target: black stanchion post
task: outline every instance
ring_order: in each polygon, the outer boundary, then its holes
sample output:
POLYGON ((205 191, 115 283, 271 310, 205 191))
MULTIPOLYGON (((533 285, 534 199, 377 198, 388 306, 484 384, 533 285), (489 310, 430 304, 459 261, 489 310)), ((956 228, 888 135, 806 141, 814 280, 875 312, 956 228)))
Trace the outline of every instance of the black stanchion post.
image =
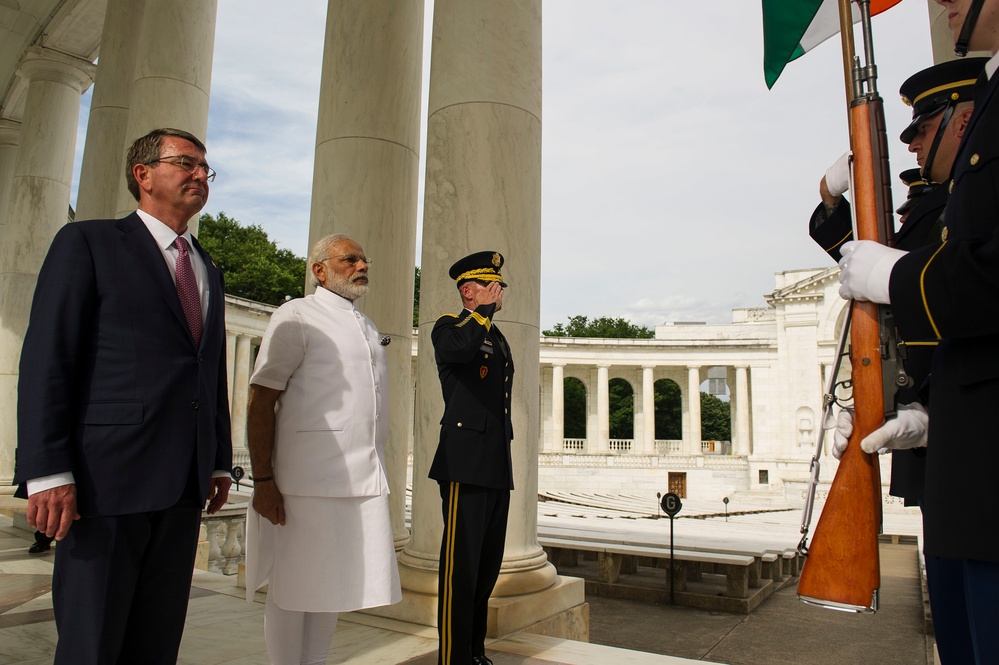
POLYGON ((669 575, 670 585, 670 604, 674 605, 675 570, 674 547, 674 517, 682 509, 682 502, 677 494, 671 492, 662 496, 661 503, 662 508, 670 518, 670 570, 669 575))

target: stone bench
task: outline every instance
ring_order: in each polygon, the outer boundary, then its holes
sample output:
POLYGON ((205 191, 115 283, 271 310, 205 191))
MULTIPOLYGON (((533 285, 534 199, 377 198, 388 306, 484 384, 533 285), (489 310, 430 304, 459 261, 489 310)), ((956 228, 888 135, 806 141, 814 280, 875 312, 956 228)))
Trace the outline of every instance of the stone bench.
MULTIPOLYGON (((575 539, 547 537, 541 536, 538 543, 550 552, 551 559, 557 565, 564 551, 593 552, 597 554, 598 572, 598 581, 606 583, 618 583, 623 568, 634 573, 634 564, 638 557, 669 561, 669 547, 591 541, 575 539)), ((710 566, 712 570, 726 577, 726 596, 734 598, 748 598, 751 574, 758 562, 753 556, 674 549, 675 577, 675 591, 686 590, 686 582, 699 580, 705 567, 710 566)))

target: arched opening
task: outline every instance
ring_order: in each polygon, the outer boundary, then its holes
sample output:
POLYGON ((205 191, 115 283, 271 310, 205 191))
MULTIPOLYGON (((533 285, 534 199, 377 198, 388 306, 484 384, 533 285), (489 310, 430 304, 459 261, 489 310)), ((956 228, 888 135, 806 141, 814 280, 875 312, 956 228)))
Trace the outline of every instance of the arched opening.
POLYGON ((574 377, 566 377, 563 381, 564 448, 568 450, 584 450, 587 435, 586 424, 586 388, 582 381, 574 377))
POLYGON ((609 397, 609 428, 610 450, 625 451, 630 450, 632 441, 634 437, 634 390, 629 382, 620 378, 615 378, 608 381, 609 397))

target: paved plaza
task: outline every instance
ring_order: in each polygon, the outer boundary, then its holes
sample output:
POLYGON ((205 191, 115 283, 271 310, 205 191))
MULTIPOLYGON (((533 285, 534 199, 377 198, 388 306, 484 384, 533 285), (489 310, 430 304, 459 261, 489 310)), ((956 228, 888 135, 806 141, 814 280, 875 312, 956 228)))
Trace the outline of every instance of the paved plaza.
MULTIPOLYGON (((793 584, 779 591, 750 615, 737 615, 595 597, 590 597, 590 644, 520 633, 488 644, 488 652, 497 665, 534 665, 545 662, 573 665, 676 665, 693 662, 739 665, 780 665, 785 664, 848 665, 864 662, 892 665, 932 663, 927 657, 931 647, 923 631, 923 608, 916 545, 905 541, 901 544, 882 543, 882 608, 875 616, 857 616, 808 607, 796 600, 793 584)), ((56 636, 49 593, 53 553, 34 556, 27 554, 32 535, 14 527, 11 518, 0 515, 0 665, 39 665, 51 662, 56 636)), ((247 604, 233 577, 197 571, 193 581, 189 614, 179 662, 186 665, 266 664, 261 595, 254 604, 247 604)), ((436 632, 433 628, 355 613, 342 615, 330 654, 329 663, 431 665, 435 662, 436 632)))

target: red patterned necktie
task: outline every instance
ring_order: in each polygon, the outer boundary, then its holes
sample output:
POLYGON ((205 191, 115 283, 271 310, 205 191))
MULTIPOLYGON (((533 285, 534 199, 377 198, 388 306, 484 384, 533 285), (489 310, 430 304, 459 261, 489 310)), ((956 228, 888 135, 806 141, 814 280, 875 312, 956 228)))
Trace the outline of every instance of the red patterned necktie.
POLYGON ((189 253, 188 242, 180 235, 174 242, 178 252, 176 263, 176 285, 181 305, 196 345, 200 346, 203 329, 202 312, 200 296, 189 253))

